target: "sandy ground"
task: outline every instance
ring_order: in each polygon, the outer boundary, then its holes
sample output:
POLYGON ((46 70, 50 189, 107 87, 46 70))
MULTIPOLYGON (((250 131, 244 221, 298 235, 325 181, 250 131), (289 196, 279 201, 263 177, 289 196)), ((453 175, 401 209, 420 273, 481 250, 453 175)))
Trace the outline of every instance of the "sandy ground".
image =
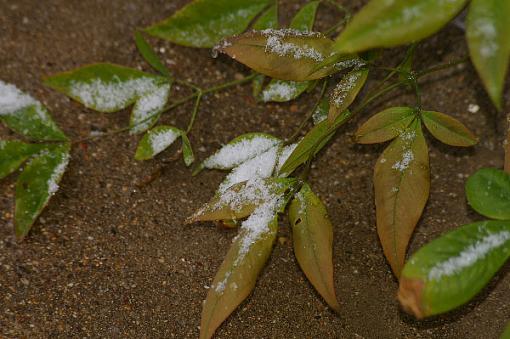
MULTIPOLYGON (((172 147, 156 160, 142 163, 132 159, 138 138, 123 134, 79 145, 72 150, 72 161, 59 190, 23 244, 14 242, 12 218, 15 174, 0 183, 0 334, 6 338, 138 337, 197 338, 202 301, 236 231, 218 230, 212 224, 184 225, 183 220, 212 196, 224 173, 210 171, 193 178, 180 160, 170 161, 177 149, 172 147), (150 184, 140 188, 136 184, 162 166, 162 175, 150 184)), ((329 148, 321 153, 310 176, 311 185, 327 204, 335 228, 334 252, 335 284, 341 307, 339 316, 331 312, 305 279, 294 258, 291 240, 279 242, 252 295, 217 332, 217 338, 497 338, 510 314, 510 278, 507 266, 471 304, 445 316, 418 322, 400 311, 395 297, 397 284, 382 254, 375 229, 372 177, 372 166, 384 146, 360 146, 352 143, 352 134, 368 115, 391 105, 411 103, 411 96, 392 96, 360 115, 339 132, 329 148)), ((64 130, 74 138, 127 125, 129 112, 97 114, 42 86, 40 77, 88 63, 106 61, 148 69, 136 52, 131 33, 169 15, 187 1, 123 1, 77 0, 16 1, 0 0, 0 79, 17 85, 45 103, 64 130)), ((462 188, 467 176, 481 167, 502 165, 503 118, 493 110, 471 65, 432 76, 423 86, 425 108, 449 113, 465 122, 483 140, 477 147, 462 150, 443 146, 429 137, 433 186, 429 203, 412 240, 410 251, 460 224, 481 218, 467 207, 462 188), (468 104, 477 104, 482 109, 476 114, 467 112, 468 104)), ((258 104, 250 97, 251 87, 241 86, 205 98, 191 138, 198 157, 202 159, 228 140, 244 132, 261 131, 289 137, 313 103, 312 95, 290 104, 258 104)), ((208 51, 183 48, 162 41, 152 40, 175 75, 207 87, 249 72, 227 58, 211 59, 208 51)), ((420 46, 417 63, 421 67, 467 55, 462 30, 450 26, 420 46)), ((184 105, 161 120, 182 127, 186 125, 192 105, 184 105)), ((334 11, 321 9, 319 27, 326 28, 335 21, 334 11)), ((282 19, 287 20, 296 10, 297 2, 283 1, 282 19)), ((400 49, 386 54, 386 65, 393 65, 403 53, 400 49)), ((283 240, 291 238, 284 217, 278 234, 283 240)), ((359 8, 359 1, 343 1, 349 8, 359 8)), ((0 128, 2 138, 16 137, 7 130, 0 128)), ((174 96, 187 94, 182 88, 174 96)))

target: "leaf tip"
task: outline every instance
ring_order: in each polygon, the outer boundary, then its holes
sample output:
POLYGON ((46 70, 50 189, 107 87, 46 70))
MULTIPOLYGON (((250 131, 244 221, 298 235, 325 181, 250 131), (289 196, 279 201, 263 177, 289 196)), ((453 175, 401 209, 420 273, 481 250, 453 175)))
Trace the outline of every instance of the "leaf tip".
POLYGON ((424 283, 422 280, 403 277, 401 278, 398 292, 397 297, 403 309, 408 313, 414 315, 418 319, 422 319, 426 316, 423 307, 422 301, 423 295, 424 283))

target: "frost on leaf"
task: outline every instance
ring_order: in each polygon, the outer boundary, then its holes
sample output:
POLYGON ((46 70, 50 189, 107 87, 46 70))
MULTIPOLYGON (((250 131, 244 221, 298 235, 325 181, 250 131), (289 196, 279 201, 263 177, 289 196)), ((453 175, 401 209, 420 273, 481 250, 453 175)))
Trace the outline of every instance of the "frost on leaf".
POLYGON ((164 108, 168 100, 170 88, 170 84, 165 84, 142 97, 135 104, 131 115, 130 128, 130 134, 137 134, 145 131, 157 122, 161 112, 164 108))
POLYGON ((164 150, 172 144, 178 138, 182 136, 184 132, 177 128, 165 125, 161 125, 156 127, 152 129, 144 135, 137 148, 135 155, 135 159, 140 160, 146 160, 152 158, 164 150))

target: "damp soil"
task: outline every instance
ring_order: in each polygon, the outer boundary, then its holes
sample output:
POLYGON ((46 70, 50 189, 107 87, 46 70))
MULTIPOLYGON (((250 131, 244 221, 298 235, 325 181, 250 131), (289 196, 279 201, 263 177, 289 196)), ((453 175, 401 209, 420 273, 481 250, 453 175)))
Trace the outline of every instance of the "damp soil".
MULTIPOLYGON (((12 222, 15 174, 0 182, 0 335, 7 338, 63 338, 105 337, 198 338, 201 307, 214 276, 236 232, 217 228, 212 224, 185 225, 184 219, 211 197, 225 173, 209 170, 193 178, 172 147, 152 161, 138 162, 132 159, 139 137, 121 134, 78 144, 72 149, 72 160, 59 190, 22 244, 15 241, 12 222)), ((376 234, 372 173, 373 166, 384 145, 366 146, 353 144, 352 133, 371 114, 390 105, 413 104, 413 97, 400 93, 388 97, 363 112, 342 129, 315 162, 309 178, 313 188, 325 202, 334 225, 334 280, 341 307, 339 314, 332 313, 304 277, 293 256, 291 236, 283 217, 275 249, 250 298, 220 327, 216 338, 498 338, 510 313, 510 278, 507 265, 473 302, 450 314, 419 322, 401 311, 395 297, 398 284, 385 260, 376 234)), ((149 70, 135 50, 132 33, 171 14, 187 1, 99 0, 77 1, 58 0, 36 1, 0 1, 0 79, 17 85, 47 105, 64 131, 74 139, 127 125, 129 111, 103 115, 86 109, 42 85, 41 77, 92 62, 110 62, 149 70)), ((463 188, 467 177, 480 167, 502 166, 503 117, 492 108, 471 64, 429 76, 423 85, 423 106, 458 117, 482 139, 479 145, 469 149, 448 148, 429 138, 432 183, 429 203, 412 239, 409 252, 457 226, 481 218, 466 205, 463 188), (479 113, 469 113, 468 104, 480 105, 479 113)), ((289 104, 258 104, 251 96, 251 86, 243 85, 204 98, 191 139, 200 160, 240 133, 259 131, 285 137, 291 135, 315 101, 318 91, 289 104)), ((211 59, 209 51, 181 47, 159 40, 151 40, 175 75, 206 87, 249 74, 249 70, 225 57, 211 59)), ((419 46, 416 64, 421 68, 468 55, 461 28, 451 25, 419 46)), ((192 107, 190 102, 163 116, 162 122, 185 127, 192 107)), ((324 7, 319 14, 318 28, 327 29, 340 14, 324 7)), ((300 4, 296 1, 282 1, 281 19, 287 22, 300 4)), ((385 53, 382 64, 393 65, 403 56, 402 48, 385 53)), ((357 11, 364 1, 343 1, 350 8, 357 11)), ((187 95, 186 89, 174 87, 173 97, 187 95)), ((1 138, 16 138, 8 130, 0 128, 1 138)), ((372 79, 380 79, 382 74, 373 73, 372 79)))

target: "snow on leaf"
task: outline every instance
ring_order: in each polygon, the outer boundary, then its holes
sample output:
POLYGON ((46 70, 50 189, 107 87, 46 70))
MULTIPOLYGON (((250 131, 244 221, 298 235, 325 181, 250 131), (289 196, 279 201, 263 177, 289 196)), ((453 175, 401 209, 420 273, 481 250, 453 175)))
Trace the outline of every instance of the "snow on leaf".
POLYGON ((180 129, 170 126, 165 125, 161 125, 152 129, 144 135, 137 148, 135 155, 135 160, 145 160, 150 159, 164 150, 172 144, 176 139, 180 137, 183 133, 180 129))
POLYGON ((170 88, 170 84, 164 84, 153 91, 148 93, 140 98, 135 104, 131 115, 130 126, 130 134, 137 134, 145 131, 157 122, 160 114, 168 100, 170 88))

